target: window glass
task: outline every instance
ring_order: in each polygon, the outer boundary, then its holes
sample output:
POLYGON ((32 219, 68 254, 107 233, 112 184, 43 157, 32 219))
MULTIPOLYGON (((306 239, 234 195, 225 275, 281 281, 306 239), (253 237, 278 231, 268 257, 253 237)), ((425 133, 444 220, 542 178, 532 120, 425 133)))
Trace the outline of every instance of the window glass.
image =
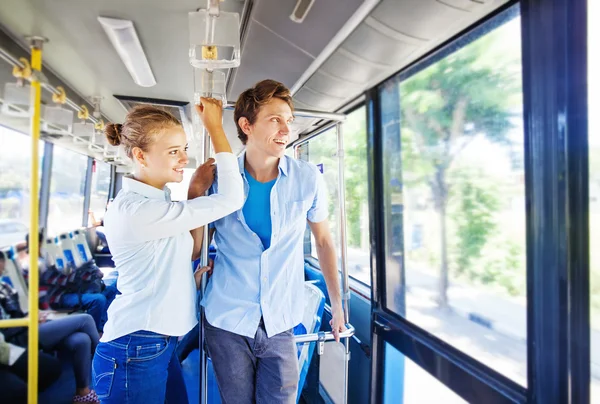
MULTIPOLYGON (((340 252, 339 245, 339 208, 338 187, 339 177, 338 173, 337 142, 335 128, 333 128, 312 139, 308 144, 308 161, 316 165, 323 174, 325 181, 328 193, 329 214, 328 218, 330 227, 335 243, 338 256, 340 252)), ((313 236, 311 234, 311 252, 313 256, 317 256, 316 249, 313 236)))
POLYGON ((592 371, 591 388, 591 402, 600 402, 600 251, 597 247, 600 241, 600 120, 597 113, 600 109, 600 77, 598 73, 600 69, 600 48, 596 45, 600 40, 600 27, 597 23, 600 17, 600 3, 596 1, 588 1, 588 117, 590 182, 589 186, 590 204, 589 208, 590 222, 590 265, 591 339, 591 367, 592 371))
MULTIPOLYGON (((366 123, 366 113, 364 105, 350 113, 342 126, 342 131, 344 139, 344 165, 346 209, 347 257, 348 271, 349 275, 370 286, 369 226, 368 205, 368 183, 366 123)), ((332 233, 335 239, 339 254, 339 198, 338 194, 339 172, 337 153, 337 146, 336 129, 332 128, 308 142, 308 160, 316 165, 323 173, 328 187, 329 219, 332 233)), ((312 248, 312 255, 316 257, 316 250, 314 246, 314 240, 311 236, 312 248)))
POLYGON ((384 372, 383 404, 394 404, 398 403, 409 404, 434 403, 457 404, 462 404, 467 402, 430 374, 401 353, 388 343, 385 343, 384 354, 384 372))
POLYGON ((81 227, 83 222, 84 196, 88 157, 55 145, 53 149, 53 161, 52 166, 48 224, 48 235, 52 236, 72 231, 81 227))
MULTIPOLYGON (((28 231, 30 218, 30 175, 31 153, 31 139, 28 135, 0 126, 0 183, 0 248, 23 242, 28 231)), ((44 146, 44 142, 39 141, 40 167, 40 183, 44 146)))
POLYGON ((386 307, 522 385, 527 383, 526 339, 526 255, 524 169, 524 139, 522 109, 520 18, 516 15, 507 22, 496 22, 497 26, 479 38, 420 70, 398 79, 396 87, 385 85, 381 87, 382 107, 386 230, 386 307), (390 110, 395 98, 400 114, 390 110))
MULTIPOLYGON (((97 160, 95 162, 95 170, 92 176, 92 182, 90 198, 90 210, 92 214, 90 220, 95 219, 96 222, 100 222, 104 216, 106 209, 110 190, 111 172, 111 166, 107 163, 97 160)), ((87 225, 91 226, 95 224, 90 221, 87 225)))
POLYGON ((364 106, 350 113, 342 127, 344 143, 345 187, 347 239, 347 253, 348 272, 350 276, 370 286, 371 281, 370 268, 369 227, 368 184, 366 117, 366 110, 364 106))

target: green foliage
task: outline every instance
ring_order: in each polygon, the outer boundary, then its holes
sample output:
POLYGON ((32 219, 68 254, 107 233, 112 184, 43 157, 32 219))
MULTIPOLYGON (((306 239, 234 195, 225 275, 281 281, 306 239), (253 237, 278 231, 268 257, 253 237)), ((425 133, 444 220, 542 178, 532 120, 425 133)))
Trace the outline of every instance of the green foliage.
POLYGON ((490 235, 496 231, 497 225, 494 220, 494 214, 499 208, 500 202, 498 192, 491 181, 483 177, 483 181, 477 181, 478 178, 482 178, 481 173, 464 170, 455 176, 456 193, 459 200, 457 211, 451 216, 456 224, 456 269, 458 275, 468 274, 469 278, 473 278, 481 271, 473 266, 474 261, 481 257, 481 251, 487 242, 490 235))
MULTIPOLYGON (((361 223, 361 215, 363 208, 367 205, 368 185, 366 149, 366 118, 364 108, 360 108, 349 115, 343 126, 344 145, 345 155, 344 159, 345 167, 345 176, 347 243, 348 247, 360 247, 362 234, 361 223)), ((315 164, 323 164, 325 181, 327 185, 329 196, 329 214, 333 233, 337 235, 338 183, 338 160, 336 155, 337 145, 335 131, 332 130, 309 142, 309 160, 315 164)))
MULTIPOLYGON (((403 179, 405 186, 428 185, 435 208, 444 224, 452 184, 447 177, 453 163, 463 150, 479 135, 483 135, 492 142, 509 145, 507 135, 512 127, 512 118, 520 111, 521 103, 520 49, 509 50, 503 45, 507 34, 513 34, 518 27, 513 21, 451 54, 400 83, 400 96, 402 127, 402 149, 403 179)), ((458 259, 459 272, 467 272, 473 265, 492 230, 491 215, 498 205, 497 198, 477 187, 463 183, 463 218, 459 226, 459 242, 461 250, 458 259), (474 212, 465 214, 470 208, 474 212)), ((440 295, 438 300, 443 305, 447 303, 446 289, 449 265, 445 248, 448 235, 443 230, 440 257, 440 295)), ((501 270, 490 265, 489 276, 481 280, 497 279, 501 270)))

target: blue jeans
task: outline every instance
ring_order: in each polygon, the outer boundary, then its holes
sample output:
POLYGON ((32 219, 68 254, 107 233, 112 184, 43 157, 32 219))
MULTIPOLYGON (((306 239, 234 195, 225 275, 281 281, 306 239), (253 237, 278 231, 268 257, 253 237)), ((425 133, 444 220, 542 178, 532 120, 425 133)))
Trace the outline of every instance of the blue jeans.
POLYGON ((292 329, 268 338, 263 323, 262 318, 254 338, 245 337, 214 327, 204 320, 205 339, 208 351, 212 361, 223 404, 295 404, 296 400, 299 378, 299 374, 296 344, 292 329))
POLYGON ((138 331, 106 343, 102 342, 97 346, 92 366, 92 376, 95 383, 95 390, 102 404, 188 404, 187 394, 180 364, 175 354, 177 338, 162 335, 147 331, 138 331))
MULTIPOLYGON (((116 287, 108 285, 102 293, 85 293, 81 295, 82 310, 83 310, 93 318, 99 332, 103 332, 103 327, 107 320, 107 312, 108 308, 114 299, 117 293, 116 287)), ((79 295, 75 293, 71 293, 63 295, 60 308, 71 309, 77 308, 80 304, 79 295)))
POLYGON ((189 355, 192 352, 196 349, 199 349, 199 324, 198 324, 180 340, 178 344, 176 350, 176 354, 180 362, 183 362, 189 355))

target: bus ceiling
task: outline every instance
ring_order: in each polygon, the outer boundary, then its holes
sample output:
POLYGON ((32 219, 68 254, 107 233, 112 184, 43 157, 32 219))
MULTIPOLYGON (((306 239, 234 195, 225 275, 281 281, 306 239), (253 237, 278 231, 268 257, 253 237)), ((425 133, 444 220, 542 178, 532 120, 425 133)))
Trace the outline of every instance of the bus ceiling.
MULTIPOLYGON (((226 98, 231 103, 245 89, 264 78, 277 79, 292 89, 296 108, 327 112, 342 112, 367 90, 426 55, 482 18, 506 6, 509 0, 333 0, 308 2, 282 2, 278 0, 227 0, 220 2, 221 11, 240 14, 241 62, 238 68, 226 70, 226 98)), ((90 113, 99 107, 93 103, 94 96, 100 103, 98 117, 105 121, 122 122, 127 110, 143 100, 151 100, 158 105, 168 103, 190 122, 194 91, 194 80, 188 57, 189 50, 188 13, 207 7, 207 0, 188 0, 168 3, 161 0, 146 0, 142 7, 138 0, 105 0, 101 2, 22 0, 3 0, 0 16, 0 49, 15 58, 28 57, 27 35, 41 35, 50 41, 44 45, 44 74, 52 88, 62 86, 75 106, 86 105, 90 113), (103 27, 101 19, 130 21, 133 35, 137 36, 152 76, 144 81, 131 75, 103 27)), ((73 141, 73 137, 45 131, 43 139, 109 162, 116 162, 92 147, 85 147, 73 141)), ((301 118, 295 130, 297 136, 309 134, 327 123, 327 119, 301 118)), ((6 84, 15 82, 11 64, 0 62, 0 101, 4 102, 6 84)), ((1 113, 0 123, 27 133, 29 120, 1 113)), ((226 132, 238 152, 242 147, 237 138, 231 111, 225 111, 226 132)), ((52 105, 51 92, 43 93, 43 103, 52 105)))

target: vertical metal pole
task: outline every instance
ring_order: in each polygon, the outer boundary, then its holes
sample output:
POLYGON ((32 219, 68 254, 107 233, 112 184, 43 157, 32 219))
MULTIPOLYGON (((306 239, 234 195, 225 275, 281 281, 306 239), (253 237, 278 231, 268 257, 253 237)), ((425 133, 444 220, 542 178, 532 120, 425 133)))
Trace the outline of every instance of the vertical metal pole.
MULTIPOLYGON (((347 261, 347 241, 346 226, 345 183, 344 147, 342 127, 342 122, 338 122, 336 126, 338 166, 338 184, 339 216, 340 245, 341 259, 342 281, 342 295, 344 315, 344 320, 345 324, 349 324, 349 301, 350 297, 347 261)), ((344 404, 348 403, 348 376, 350 353, 350 348, 349 337, 344 340, 345 353, 344 364, 344 404)))
POLYGON ((42 175, 41 188, 39 197, 40 201, 40 205, 39 224, 40 228, 47 229, 49 210, 49 201, 51 185, 51 176, 53 156, 53 144, 45 141, 44 146, 44 155, 42 163, 42 175))
POLYGON ((94 158, 88 157, 86 173, 84 188, 84 203, 83 208, 82 227, 88 227, 89 217, 89 211, 91 203, 92 181, 93 179, 95 163, 94 158))
MULTIPOLYGON (((207 404, 208 400, 207 387, 207 365, 208 365, 206 352, 204 348, 204 332, 203 327, 205 315, 203 306, 200 306, 199 340, 200 366, 200 404, 207 404)), ((204 266, 208 265, 209 245, 209 226, 205 225, 203 231, 204 233, 201 251, 200 266, 204 266)), ((206 161, 210 156, 211 153, 210 138, 207 131, 203 126, 203 158, 202 162, 206 161)), ((204 297, 207 284, 207 274, 203 274, 201 281, 201 296, 204 297)))
POLYGON ((31 122, 31 149, 30 206, 29 247, 29 299, 28 362, 28 404, 37 404, 38 370, 38 330, 39 308, 38 300, 39 290, 39 274, 38 267, 39 245, 38 235, 39 231, 39 200, 38 196, 39 168, 39 149, 41 105, 41 85, 40 78, 42 66, 42 49, 45 38, 33 37, 29 39, 31 44, 31 65, 32 69, 31 92, 32 113, 31 122))

